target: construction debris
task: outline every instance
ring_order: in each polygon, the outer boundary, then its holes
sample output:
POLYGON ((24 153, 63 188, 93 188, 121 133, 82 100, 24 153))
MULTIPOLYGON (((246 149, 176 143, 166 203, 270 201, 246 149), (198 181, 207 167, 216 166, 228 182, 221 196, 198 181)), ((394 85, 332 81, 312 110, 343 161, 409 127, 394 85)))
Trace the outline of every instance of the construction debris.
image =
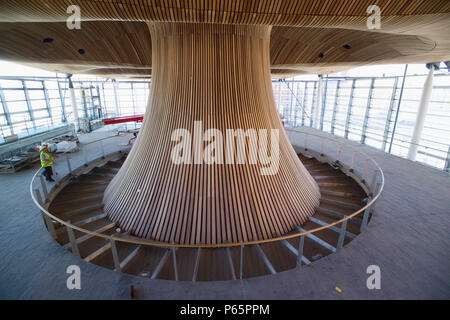
POLYGON ((0 161, 0 173, 12 173, 16 172, 33 164, 40 161, 39 152, 31 148, 27 151, 19 153, 11 157, 7 158, 0 161))

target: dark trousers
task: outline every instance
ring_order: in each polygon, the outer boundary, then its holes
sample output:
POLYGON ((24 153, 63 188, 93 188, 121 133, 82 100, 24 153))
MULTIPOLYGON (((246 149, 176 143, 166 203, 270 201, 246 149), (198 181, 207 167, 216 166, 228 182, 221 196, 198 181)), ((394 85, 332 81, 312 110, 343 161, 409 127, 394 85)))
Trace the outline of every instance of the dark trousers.
POLYGON ((51 166, 47 166, 49 167, 44 167, 45 172, 44 176, 45 175, 47 181, 52 180, 53 171, 51 166))

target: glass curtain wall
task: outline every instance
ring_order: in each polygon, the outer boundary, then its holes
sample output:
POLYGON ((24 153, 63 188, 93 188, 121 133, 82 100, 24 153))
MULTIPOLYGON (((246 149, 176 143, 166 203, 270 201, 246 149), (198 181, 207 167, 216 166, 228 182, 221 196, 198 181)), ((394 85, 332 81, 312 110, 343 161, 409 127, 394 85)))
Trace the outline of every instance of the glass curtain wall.
MULTIPOLYGON (((320 129, 335 135, 377 148, 389 153, 406 158, 414 128, 426 75, 408 75, 405 79, 402 95, 402 84, 403 76, 383 77, 348 77, 344 78, 330 77, 323 77, 323 97, 319 112, 320 116, 320 129)), ((435 73, 432 92, 421 140, 416 160, 420 162, 449 172, 450 142, 450 73, 435 73)), ((286 126, 298 127, 305 126, 312 126, 311 118, 317 107, 317 80, 303 80, 286 79, 288 80, 273 82, 276 103, 286 126)))
MULTIPOLYGON (((22 78, 1 76, 0 81, 0 144, 5 143, 8 136, 17 135, 19 139, 66 125, 73 120, 72 105, 67 78, 62 77, 22 78)), ((93 120, 116 116, 115 111, 116 100, 113 81, 81 80, 73 81, 77 105, 78 117, 93 120)), ((149 91, 150 81, 117 81, 117 93, 120 116, 143 114, 145 110, 149 91)))
MULTIPOLYGON (((317 106, 318 81, 290 79, 273 81, 273 90, 280 115, 286 126, 297 127, 312 126, 316 107, 320 108, 320 130, 376 148, 405 158, 408 152, 426 75, 408 75, 405 79, 402 93, 403 76, 377 77, 324 77, 322 105, 317 106)), ((70 94, 68 88, 68 80, 64 77, 23 78, 1 76, 0 81, 0 144, 5 143, 8 136, 17 135, 21 138, 65 125, 73 120, 70 94)), ((119 111, 119 115, 115 114, 116 98, 113 81, 85 80, 75 80, 74 85, 79 117, 92 120, 117 116, 122 116, 145 113, 150 85, 150 81, 120 81, 116 82, 119 111)), ((417 161, 449 172, 450 142, 450 74, 446 72, 435 72, 432 93, 421 141, 418 150, 417 161)))

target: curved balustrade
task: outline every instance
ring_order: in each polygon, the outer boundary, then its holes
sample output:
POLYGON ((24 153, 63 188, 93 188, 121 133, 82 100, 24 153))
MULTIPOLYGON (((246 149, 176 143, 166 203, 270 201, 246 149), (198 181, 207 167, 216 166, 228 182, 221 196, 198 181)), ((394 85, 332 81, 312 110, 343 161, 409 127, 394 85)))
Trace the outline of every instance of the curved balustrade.
MULTIPOLYGON (((149 246, 169 249, 167 253, 172 253, 174 269, 177 269, 176 256, 176 250, 184 248, 197 249, 193 281, 195 281, 201 249, 226 248, 231 267, 233 264, 229 250, 236 247, 240 249, 239 267, 240 273, 239 279, 243 277, 243 255, 244 247, 255 246, 270 273, 276 273, 275 269, 262 250, 259 245, 281 242, 293 253, 297 256, 296 268, 300 266, 302 261, 308 261, 303 255, 303 247, 305 240, 305 235, 313 239, 318 232, 327 229, 331 229, 339 233, 338 241, 335 247, 330 246, 334 253, 343 247, 345 237, 349 235, 346 222, 362 214, 360 229, 361 233, 367 225, 375 203, 380 196, 384 186, 384 173, 375 160, 365 153, 350 145, 331 138, 295 129, 290 129, 304 136, 304 143, 302 147, 297 148, 297 152, 308 155, 339 169, 358 183, 367 195, 366 204, 361 208, 339 220, 308 230, 299 228, 302 232, 288 234, 269 239, 236 243, 208 244, 186 244, 168 243, 141 239, 120 234, 110 235, 85 229, 60 218, 48 211, 48 206, 55 197, 73 178, 89 171, 97 166, 121 155, 127 148, 122 147, 117 150, 106 155, 101 141, 101 152, 100 157, 94 154, 95 158, 89 161, 85 150, 83 156, 84 162, 73 171, 71 161, 67 160, 69 174, 58 181, 57 185, 49 193, 41 174, 42 167, 35 173, 30 184, 30 193, 33 200, 41 212, 48 230, 56 240, 58 236, 55 230, 55 222, 66 228, 72 252, 79 257, 77 242, 74 235, 74 231, 80 232, 86 237, 98 237, 103 238, 109 242, 107 250, 111 249, 114 262, 114 270, 121 271, 121 262, 117 253, 117 243, 127 243, 142 246, 149 246), (299 238, 298 248, 293 248, 286 240, 299 238), (40 175, 41 187, 35 187, 36 179, 40 175), (42 198, 40 189, 42 189, 42 198)), ((166 253, 156 268, 162 268, 168 257, 166 253)), ((237 278, 232 267, 233 280, 237 278)), ((174 278, 178 280, 177 271, 174 278)))

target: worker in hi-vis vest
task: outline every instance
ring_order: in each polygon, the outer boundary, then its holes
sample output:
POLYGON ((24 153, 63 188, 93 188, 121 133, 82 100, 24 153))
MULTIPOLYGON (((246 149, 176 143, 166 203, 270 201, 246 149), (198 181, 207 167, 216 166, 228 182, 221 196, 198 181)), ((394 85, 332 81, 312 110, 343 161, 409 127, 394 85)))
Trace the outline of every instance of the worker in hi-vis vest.
POLYGON ((43 143, 40 155, 41 164, 45 171, 45 176, 47 181, 56 181, 52 178, 53 172, 52 167, 54 158, 53 157, 50 153, 48 147, 48 143, 43 143))

